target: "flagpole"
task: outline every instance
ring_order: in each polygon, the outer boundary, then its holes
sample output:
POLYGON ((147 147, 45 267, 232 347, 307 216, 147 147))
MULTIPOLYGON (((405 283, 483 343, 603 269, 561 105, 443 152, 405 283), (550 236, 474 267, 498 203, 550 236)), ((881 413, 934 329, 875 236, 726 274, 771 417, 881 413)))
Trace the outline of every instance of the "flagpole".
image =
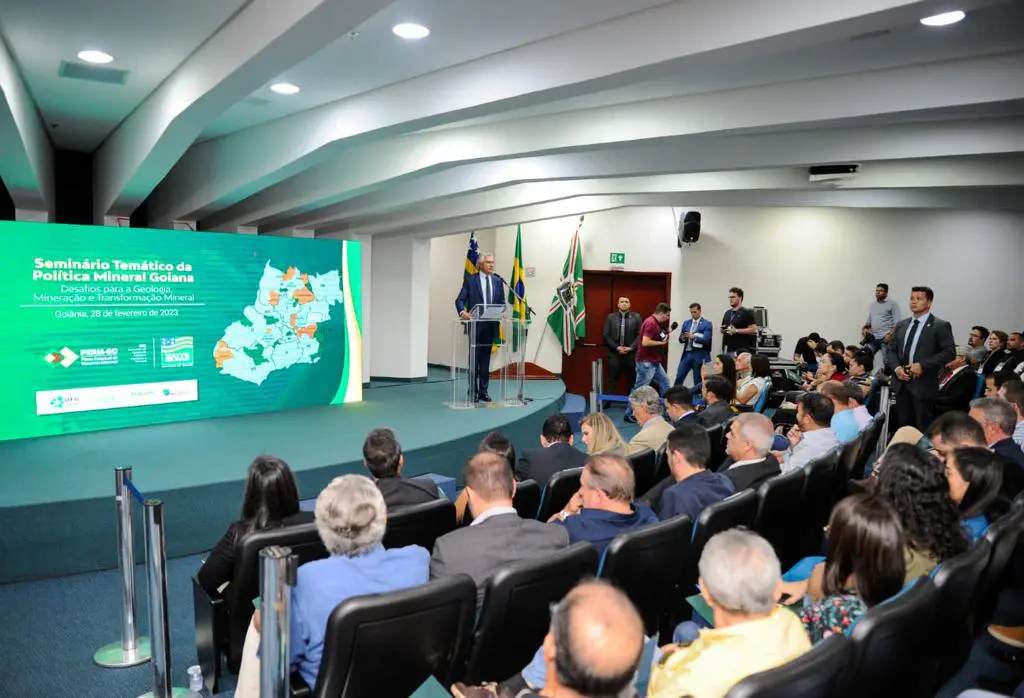
MULTIPOLYGON (((549 312, 545 319, 543 329, 537 344, 533 363, 537 365, 537 362, 544 337, 549 326, 548 318, 550 317, 550 308, 549 312)), ((583 224, 585 216, 584 214, 580 216, 577 227, 574 231, 574 236, 577 235, 583 224)), ((560 346, 560 350, 564 353, 564 349, 560 346)), ((580 245, 582 249, 582 241, 580 245)))

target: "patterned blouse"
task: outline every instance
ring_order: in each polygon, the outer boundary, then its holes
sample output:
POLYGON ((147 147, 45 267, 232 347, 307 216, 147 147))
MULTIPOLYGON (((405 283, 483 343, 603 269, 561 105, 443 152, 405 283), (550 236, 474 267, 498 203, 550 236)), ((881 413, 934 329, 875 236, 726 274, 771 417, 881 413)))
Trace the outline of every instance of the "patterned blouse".
POLYGON ((859 617, 867 611, 866 604, 854 593, 846 593, 827 597, 817 602, 806 603, 800 615, 802 621, 809 638, 813 645, 834 634, 846 633, 859 617))

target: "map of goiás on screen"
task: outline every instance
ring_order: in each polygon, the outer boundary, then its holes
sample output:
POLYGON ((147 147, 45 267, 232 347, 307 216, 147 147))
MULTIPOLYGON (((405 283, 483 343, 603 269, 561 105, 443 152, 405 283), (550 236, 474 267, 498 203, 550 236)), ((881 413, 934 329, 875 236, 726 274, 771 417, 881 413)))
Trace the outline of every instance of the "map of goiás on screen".
POLYGON ((339 270, 332 270, 322 274, 310 275, 293 266, 288 266, 285 271, 275 268, 268 260, 260 281, 255 304, 244 307, 241 320, 234 322, 225 329, 223 337, 217 342, 212 354, 221 373, 258 385, 262 384, 272 372, 283 370, 300 363, 312 364, 319 360, 320 343, 317 338, 318 326, 330 319, 331 307, 343 303, 339 270))

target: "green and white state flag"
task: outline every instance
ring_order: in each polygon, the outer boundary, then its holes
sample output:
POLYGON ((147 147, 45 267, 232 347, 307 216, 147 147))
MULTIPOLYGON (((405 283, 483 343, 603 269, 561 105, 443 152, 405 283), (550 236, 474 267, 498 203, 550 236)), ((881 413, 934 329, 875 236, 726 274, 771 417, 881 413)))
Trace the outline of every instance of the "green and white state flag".
POLYGON ((582 250, 579 233, 583 220, 582 215, 574 235, 549 311, 548 323, 558 338, 565 354, 570 355, 575 347, 577 338, 582 339, 585 335, 585 305, 584 298, 582 250))

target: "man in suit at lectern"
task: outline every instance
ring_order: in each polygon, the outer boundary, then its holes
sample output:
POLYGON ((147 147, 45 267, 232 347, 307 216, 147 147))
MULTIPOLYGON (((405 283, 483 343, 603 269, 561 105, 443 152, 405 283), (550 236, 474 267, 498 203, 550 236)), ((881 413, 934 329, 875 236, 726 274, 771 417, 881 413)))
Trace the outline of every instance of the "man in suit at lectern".
MULTIPOLYGON (((478 274, 465 280, 458 296, 455 301, 455 306, 460 318, 468 321, 471 317, 470 312, 478 305, 505 305, 502 282, 494 272, 494 255, 484 253, 479 256, 478 274)), ((489 367, 492 345, 498 331, 498 323, 493 321, 479 321, 476 327, 476 373, 470 379, 471 390, 475 390, 474 401, 491 402, 488 392, 489 382, 489 367)))

